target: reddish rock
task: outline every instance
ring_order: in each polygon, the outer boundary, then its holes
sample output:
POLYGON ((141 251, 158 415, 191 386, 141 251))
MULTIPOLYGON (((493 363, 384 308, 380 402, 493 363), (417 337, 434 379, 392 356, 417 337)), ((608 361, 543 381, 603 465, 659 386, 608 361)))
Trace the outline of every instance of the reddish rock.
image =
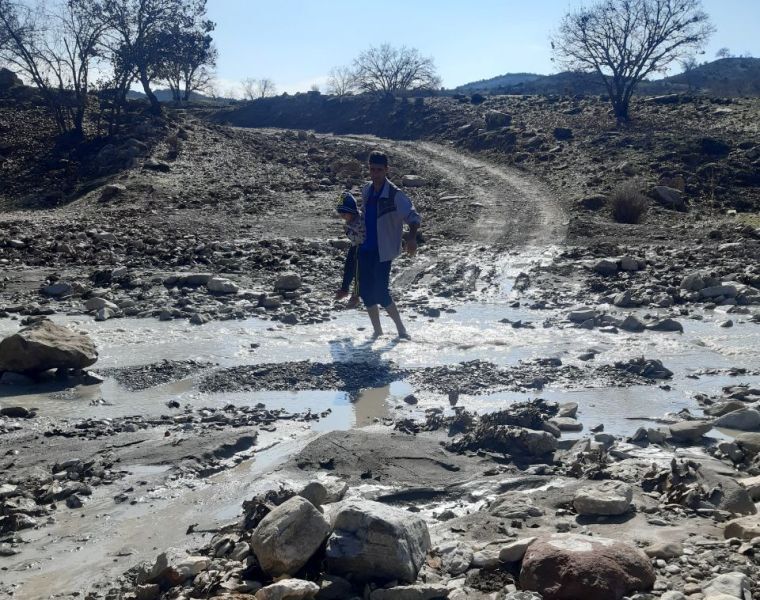
POLYGON ((555 534, 538 539, 530 545, 523 560, 520 576, 520 585, 522 589, 539 592, 545 600, 576 600, 580 598, 599 600, 619 600, 628 594, 651 589, 655 581, 655 572, 647 556, 635 547, 616 540, 572 534, 555 534))

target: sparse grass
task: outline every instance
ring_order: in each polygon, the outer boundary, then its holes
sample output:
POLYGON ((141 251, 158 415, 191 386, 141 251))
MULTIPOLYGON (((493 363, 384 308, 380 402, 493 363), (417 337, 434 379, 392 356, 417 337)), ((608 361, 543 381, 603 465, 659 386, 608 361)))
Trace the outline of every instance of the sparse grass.
POLYGON ((760 213, 737 213, 737 219, 742 223, 750 225, 756 228, 760 228, 760 213))
POLYGON ((641 222, 648 208, 649 202, 647 198, 641 193, 639 184, 634 181, 630 181, 619 186, 612 192, 611 205, 613 219, 618 223, 637 224, 641 222))

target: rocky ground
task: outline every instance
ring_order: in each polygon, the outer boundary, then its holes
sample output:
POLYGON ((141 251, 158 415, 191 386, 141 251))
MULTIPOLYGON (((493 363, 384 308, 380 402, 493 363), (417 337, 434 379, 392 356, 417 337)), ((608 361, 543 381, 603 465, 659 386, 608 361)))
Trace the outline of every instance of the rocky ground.
POLYGON ((757 101, 672 97, 637 101, 637 121, 624 131, 611 128, 606 105, 595 99, 520 97, 407 100, 375 108, 344 106, 342 122, 313 94, 271 113, 174 111, 159 123, 138 116, 128 132, 74 151, 50 147, 44 161, 30 158, 46 144, 45 117, 30 99, 0 106, 3 221, 0 225, 0 315, 5 339, 0 346, 0 593, 11 597, 162 598, 581 599, 748 600, 760 591, 760 482, 760 364, 753 355, 760 299, 757 163, 757 101), (357 342, 366 334, 362 320, 333 299, 346 246, 333 210, 339 194, 364 182, 363 162, 373 146, 391 153, 393 178, 413 198, 424 219, 419 257, 396 260, 392 279, 414 341, 357 342), (642 224, 616 224, 610 217, 610 197, 621 183, 633 181, 651 199, 642 224), (557 396, 586 389, 630 405, 612 412, 557 396), (317 401, 319 393, 345 394, 351 424, 337 424, 342 404, 317 401), (400 383, 407 388, 374 401, 364 393, 400 383), (639 409, 656 393, 663 401, 651 414, 639 409), (353 428, 369 404, 368 428, 353 428), (282 128, 242 129, 231 124, 282 128))

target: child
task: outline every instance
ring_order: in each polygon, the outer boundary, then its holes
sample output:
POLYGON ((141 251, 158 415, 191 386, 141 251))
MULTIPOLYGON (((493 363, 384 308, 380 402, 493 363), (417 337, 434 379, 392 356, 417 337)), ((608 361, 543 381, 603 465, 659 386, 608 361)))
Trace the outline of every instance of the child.
POLYGON ((366 234, 364 219, 357 206, 356 199, 347 191, 342 193, 340 202, 337 207, 337 211, 345 223, 345 232, 351 243, 347 253, 344 266, 343 279, 341 287, 336 293, 336 299, 342 299, 349 295, 351 289, 351 296, 347 305, 350 309, 356 307, 359 302, 357 269, 358 265, 357 258, 357 248, 364 242, 366 234))

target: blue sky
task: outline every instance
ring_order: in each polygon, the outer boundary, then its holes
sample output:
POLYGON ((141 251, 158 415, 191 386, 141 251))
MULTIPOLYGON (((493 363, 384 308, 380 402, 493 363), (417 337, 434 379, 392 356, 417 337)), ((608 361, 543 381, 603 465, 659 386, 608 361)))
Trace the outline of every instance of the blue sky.
MULTIPOLYGON (((549 35, 568 8, 579 6, 578 0, 393 0, 208 0, 209 17, 217 23, 215 38, 219 53, 217 73, 221 93, 231 91, 246 77, 268 77, 274 80, 279 91, 307 91, 313 83, 323 85, 331 67, 350 63, 353 57, 368 46, 387 42, 415 47, 434 59, 445 86, 450 87, 508 72, 552 73, 555 69, 550 61, 549 35)), ((717 29, 701 60, 712 59, 718 48, 726 46, 735 54, 748 53, 760 58, 760 0, 702 0, 717 29)))

